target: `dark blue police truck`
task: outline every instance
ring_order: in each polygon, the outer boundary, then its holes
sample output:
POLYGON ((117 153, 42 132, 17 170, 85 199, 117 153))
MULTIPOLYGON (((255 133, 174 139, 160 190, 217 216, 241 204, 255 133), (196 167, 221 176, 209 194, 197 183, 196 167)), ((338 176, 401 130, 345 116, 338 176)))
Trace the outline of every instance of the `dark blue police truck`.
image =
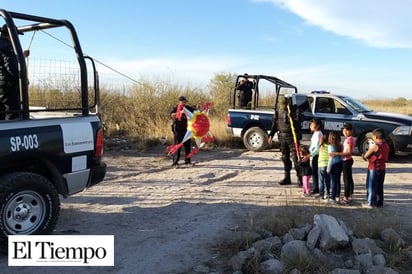
MULTIPOLYGON (((268 147, 268 134, 270 130, 274 111, 279 96, 291 97, 292 102, 297 105, 303 115, 302 130, 302 141, 310 141, 311 133, 309 127, 309 121, 313 118, 319 118, 322 122, 324 132, 335 131, 341 132, 344 122, 352 123, 358 154, 366 151, 372 141, 372 131, 377 128, 383 128, 385 136, 393 154, 412 154, 412 117, 405 115, 392 113, 378 112, 371 110, 358 101, 346 95, 339 95, 324 91, 314 91, 306 94, 298 93, 298 89, 293 85, 273 76, 259 75, 247 75, 254 83, 253 98, 249 108, 239 108, 237 101, 237 91, 235 86, 231 99, 231 107, 228 111, 227 118, 227 133, 234 137, 242 138, 245 147, 252 151, 262 151, 268 147), (268 101, 263 103, 263 97, 268 101)), ((236 80, 236 84, 242 79, 244 75, 239 75, 236 80)))
POLYGON ((0 16, 3 20, 2 29, 10 38, 18 67, 18 93, 19 109, 9 110, 17 115, 16 119, 0 121, 0 240, 5 240, 9 234, 46 234, 52 232, 58 220, 60 209, 60 196, 67 197, 99 183, 105 178, 106 164, 102 161, 103 145, 103 133, 101 121, 97 113, 99 100, 98 77, 93 60, 83 54, 76 31, 68 20, 59 20, 7 11, 0 8, 0 16), (64 47, 72 54, 76 67, 74 73, 63 70, 55 71, 53 66, 47 66, 47 70, 42 79, 29 78, 28 68, 32 63, 27 54, 23 52, 21 39, 29 39, 30 45, 39 45, 33 52, 47 54, 56 51, 56 45, 52 43, 48 44, 44 38, 54 38, 59 42, 64 32, 70 43, 65 42, 64 47), (42 102, 32 100, 31 94, 39 93, 42 88, 51 96, 55 96, 55 100, 62 100, 62 94, 66 92, 75 95, 63 108, 51 101, 45 106, 39 106, 42 102), (64 78, 60 89, 53 88, 58 79, 54 78, 64 78), (43 87, 35 83, 44 83, 43 87))

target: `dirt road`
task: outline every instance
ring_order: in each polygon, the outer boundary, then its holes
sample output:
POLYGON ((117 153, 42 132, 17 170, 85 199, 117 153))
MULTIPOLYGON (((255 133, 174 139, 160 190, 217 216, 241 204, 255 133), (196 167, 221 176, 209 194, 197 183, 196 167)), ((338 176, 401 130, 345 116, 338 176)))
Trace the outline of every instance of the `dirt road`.
MULTIPOLYGON (((355 156, 354 177, 356 186, 354 202, 350 205, 328 205, 315 199, 300 197, 297 186, 281 186, 276 183, 282 176, 283 172, 279 151, 275 150, 256 153, 239 150, 224 150, 202 151, 194 157, 196 165, 192 167, 184 166, 178 169, 170 169, 170 160, 164 154, 164 149, 149 153, 115 152, 106 153, 105 160, 108 164, 108 173, 104 182, 86 191, 62 201, 61 216, 54 234, 106 234, 115 235, 115 267, 7 267, 7 255, 0 256, 0 268, 10 273, 193 273, 197 270, 224 272, 224 259, 219 252, 219 246, 222 241, 233 236, 234 232, 246 229, 253 222, 257 222, 256 213, 266 210, 281 211, 287 207, 314 208, 330 208, 342 219, 350 223, 363 218, 364 214, 373 214, 360 206, 365 196, 364 185, 366 170, 366 162, 355 156)), ((410 241, 412 237, 412 157, 396 157, 388 166, 385 187, 386 206, 381 210, 392 216, 396 214, 396 219, 402 222, 404 237, 410 241)))

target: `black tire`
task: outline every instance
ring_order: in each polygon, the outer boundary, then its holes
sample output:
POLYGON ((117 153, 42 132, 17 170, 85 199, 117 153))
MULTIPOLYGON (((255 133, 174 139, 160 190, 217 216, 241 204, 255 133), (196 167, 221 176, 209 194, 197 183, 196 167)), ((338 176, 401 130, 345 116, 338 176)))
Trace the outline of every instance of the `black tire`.
POLYGON ((0 240, 6 239, 8 235, 21 234, 27 235, 34 234, 48 234, 52 232, 57 222, 60 211, 60 205, 59 196, 55 188, 49 180, 42 176, 37 174, 25 172, 17 172, 2 176, 0 179, 0 240))
POLYGON ((258 152, 265 150, 268 144, 268 136, 266 132, 262 129, 258 127, 252 127, 247 130, 243 136, 243 141, 244 145, 247 149, 251 151, 258 152))
POLYGON ((366 153, 370 146, 374 144, 372 137, 373 136, 371 132, 368 132, 370 133, 366 133, 360 140, 362 140, 359 142, 358 149, 360 154, 366 153))

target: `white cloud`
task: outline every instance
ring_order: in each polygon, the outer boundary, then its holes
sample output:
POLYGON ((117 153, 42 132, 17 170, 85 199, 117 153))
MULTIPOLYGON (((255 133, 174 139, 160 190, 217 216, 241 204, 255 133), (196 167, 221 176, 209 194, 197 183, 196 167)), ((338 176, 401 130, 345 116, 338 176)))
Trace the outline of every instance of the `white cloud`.
POLYGON ((391 1, 385 0, 328 0, 324 1, 314 0, 254 0, 254 2, 269 2, 288 10, 305 20, 307 24, 314 25, 337 34, 355 39, 360 40, 373 47, 386 48, 412 48, 412 25, 409 21, 410 15, 412 8, 412 1, 406 0, 395 0, 391 1))

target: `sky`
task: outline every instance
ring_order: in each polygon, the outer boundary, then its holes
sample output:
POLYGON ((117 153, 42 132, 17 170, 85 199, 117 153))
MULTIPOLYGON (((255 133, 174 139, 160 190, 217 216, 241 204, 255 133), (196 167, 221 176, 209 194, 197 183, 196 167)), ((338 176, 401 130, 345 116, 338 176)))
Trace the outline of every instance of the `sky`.
MULTIPOLYGON (((2 0, 0 7, 7 10, 72 21, 76 29, 85 53, 107 66, 137 81, 156 79, 197 87, 205 87, 216 74, 221 73, 273 75, 297 86, 300 92, 315 90, 326 90, 360 99, 371 98, 403 98, 412 99, 412 79, 411 75, 412 57, 412 25, 409 21, 412 1, 406 0, 207 0, 81 0, 60 1, 54 0, 2 0)), ((107 81, 114 72, 101 65, 98 70, 102 73, 100 83, 107 81)), ((130 80, 117 74, 126 82, 130 80)))

